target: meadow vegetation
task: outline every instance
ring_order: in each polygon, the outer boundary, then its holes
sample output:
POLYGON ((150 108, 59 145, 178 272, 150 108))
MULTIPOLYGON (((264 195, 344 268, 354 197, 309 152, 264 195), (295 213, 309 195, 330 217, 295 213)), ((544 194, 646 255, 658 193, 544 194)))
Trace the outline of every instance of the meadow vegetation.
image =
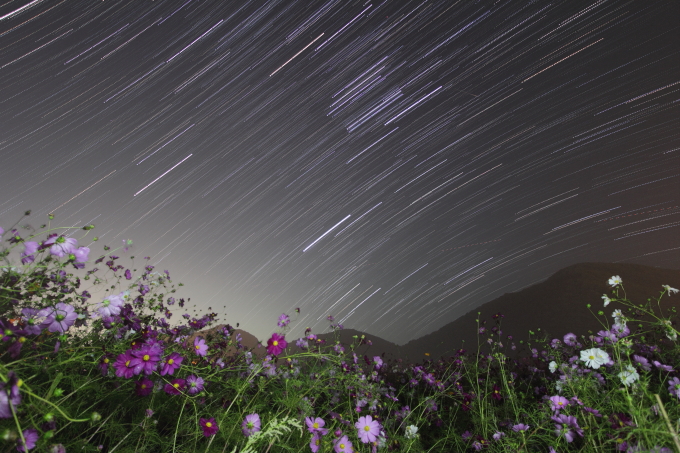
MULTIPOLYGON (((308 329, 303 337, 293 340, 304 352, 291 353, 286 335, 293 321, 288 314, 272 313, 272 333, 266 345, 267 354, 260 359, 243 346, 233 327, 228 324, 203 335, 217 321, 215 312, 198 318, 183 312, 185 299, 176 300, 169 271, 155 272, 153 265, 141 265, 141 275, 133 278, 134 265, 119 265, 116 251, 104 246, 106 254, 91 260, 89 248, 78 246, 95 226, 86 225, 80 238, 65 235, 70 229, 42 225, 43 234, 18 224, 1 229, 0 257, 4 261, 0 281, 0 451, 97 452, 382 452, 680 452, 678 430, 680 423, 680 350, 674 312, 662 313, 658 301, 679 291, 663 284, 658 297, 637 305, 627 299, 620 276, 610 278, 611 292, 598 301, 583 301, 585 311, 591 304, 616 306, 612 320, 597 310, 603 328, 598 332, 574 332, 559 338, 537 338, 516 346, 504 329, 501 312, 478 322, 479 344, 467 351, 454 344, 448 357, 412 365, 378 356, 357 356, 355 348, 367 340, 358 336, 353 344, 325 343, 308 329), (106 296, 93 297, 90 291, 106 282, 106 296), (81 278, 69 271, 82 272, 88 262, 95 266, 81 278), (19 252, 21 264, 9 262, 12 251, 19 252)), ((343 329, 328 314, 331 331, 343 329)), ((124 240, 122 255, 131 243, 124 240)))

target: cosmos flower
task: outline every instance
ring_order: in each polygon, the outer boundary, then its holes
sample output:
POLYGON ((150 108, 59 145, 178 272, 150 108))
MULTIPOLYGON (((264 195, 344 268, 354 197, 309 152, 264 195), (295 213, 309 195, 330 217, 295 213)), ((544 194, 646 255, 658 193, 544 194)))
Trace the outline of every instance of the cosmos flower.
POLYGON ((124 353, 118 355, 117 359, 113 365, 117 377, 121 377, 127 379, 131 378, 133 375, 137 375, 141 370, 141 365, 133 365, 132 361, 134 358, 129 350, 124 353))
POLYGON ((377 438, 380 432, 381 427, 379 422, 375 420, 372 420, 372 416, 368 415, 364 417, 360 417, 358 421, 354 424, 358 432, 356 433, 363 443, 367 443, 374 442, 377 438))
POLYGON ((607 307, 611 301, 611 300, 607 295, 603 295, 602 298, 604 302, 604 307, 607 307))
POLYGON ((268 340, 267 345, 268 343, 267 349, 268 353, 276 356, 280 354, 287 346, 287 342, 285 340, 285 336, 281 335, 277 333, 273 333, 271 338, 268 340))
POLYGON ((37 313, 37 316, 43 316, 46 318, 40 327, 47 327, 50 332, 62 334, 74 324, 78 316, 73 306, 60 302, 53 307, 44 308, 37 313))
POLYGON ((153 389, 154 385, 153 381, 146 377, 143 378, 136 382, 135 392, 137 396, 146 396, 150 395, 153 389))
POLYGON ((186 385, 186 380, 179 378, 172 380, 169 384, 165 384, 164 390, 167 394, 174 395, 180 395, 184 389, 186 385))
POLYGON ((39 247, 38 243, 33 241, 29 241, 24 243, 25 249, 21 254, 21 258, 22 264, 28 264, 34 262, 35 258, 34 254, 35 254, 39 247))
POLYGON ((202 338, 196 337, 194 340, 194 348, 196 352, 196 354, 202 357, 204 357, 205 356, 208 349, 208 347, 205 342, 206 341, 202 338))
POLYGON ((585 362, 586 366, 590 367, 594 369, 598 369, 605 363, 609 362, 609 357, 608 353, 597 348, 594 348, 581 351, 581 360, 585 362))
POLYGON ((200 418, 199 424, 203 430, 204 437, 209 437, 216 434, 219 430, 219 428, 215 421, 212 417, 208 419, 200 418))
POLYGON ((334 447, 335 453, 352 453, 353 451, 352 444, 346 435, 344 435, 338 439, 336 439, 334 443, 335 443, 334 447))
POLYGON ((513 431, 518 432, 522 432, 522 433, 526 431, 530 428, 530 426, 522 423, 515 425, 512 428, 513 431))
POLYGON ((24 444, 20 436, 17 440, 17 451, 22 452, 29 450, 34 448, 39 437, 38 431, 32 428, 23 431, 22 433, 26 443, 24 444))
POLYGON ((282 328, 287 326, 290 322, 290 320, 289 316, 284 313, 278 317, 278 320, 277 325, 282 328))
POLYGON ((179 369, 184 358, 180 354, 173 352, 164 359, 161 370, 160 374, 161 376, 168 375, 173 375, 175 370, 179 369))
POLYGON ((572 347, 576 346, 577 342, 577 338, 575 334, 570 332, 564 335, 563 340, 565 344, 572 347))
POLYGON ((324 420, 318 417, 316 417, 313 421, 311 417, 306 417, 305 421, 309 432, 313 434, 318 434, 325 435, 328 433, 328 429, 324 428, 325 424, 324 420))
POLYGON ((670 297, 671 293, 678 293, 680 290, 673 288, 668 285, 662 285, 662 286, 669 294, 670 297))
POLYGON ((242 431, 244 436, 248 437, 255 433, 260 431, 261 427, 261 421, 259 415, 256 413, 247 415, 242 423, 242 431))
POLYGON ((97 310, 102 317, 108 317, 120 314, 121 309, 124 304, 123 298, 119 295, 109 295, 98 305, 97 310))
POLYGON ((612 287, 616 287, 618 285, 622 284, 622 279, 617 275, 618 276, 614 276, 609 279, 608 282, 612 287))
POLYGON ((313 453, 317 453, 320 447, 321 438, 320 438, 319 434, 315 433, 312 437, 309 445, 312 452, 313 453))
POLYGON ((77 240, 73 238, 65 238, 62 236, 58 236, 54 235, 46 240, 43 245, 45 246, 50 245, 50 253, 54 256, 61 258, 67 255, 71 254, 75 252, 77 248, 77 240))
POLYGON ((193 375, 187 377, 186 381, 188 388, 188 394, 194 395, 199 393, 203 391, 205 382, 203 378, 193 375))
POLYGON ((416 437, 418 429, 415 425, 410 425, 405 428, 405 437, 408 439, 412 439, 416 437))
POLYGON ((623 384, 626 386, 628 386, 639 379, 639 375, 633 366, 627 363, 626 369, 618 374, 618 376, 623 384))
POLYGON ((558 411, 566 407, 570 404, 568 400, 565 398, 561 396, 553 396, 548 400, 550 400, 552 409, 555 411, 558 411))

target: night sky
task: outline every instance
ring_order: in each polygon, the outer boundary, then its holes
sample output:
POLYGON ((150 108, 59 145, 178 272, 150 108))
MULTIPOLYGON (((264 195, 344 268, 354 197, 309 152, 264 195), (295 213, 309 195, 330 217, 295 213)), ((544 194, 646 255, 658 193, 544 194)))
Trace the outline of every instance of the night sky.
POLYGON ((0 227, 7 229, 28 209, 35 229, 54 212, 53 226, 75 226, 61 232, 79 239, 85 224, 97 225, 80 246, 90 246, 95 258, 105 244, 115 248, 128 238, 135 243, 129 253, 116 253, 127 267, 133 254, 138 276, 147 262, 185 285, 174 296, 190 298, 200 313, 218 312, 220 323, 237 324, 264 341, 275 329, 278 315, 302 309, 287 338, 296 339, 310 326, 316 334, 327 331, 329 314, 343 325, 401 344, 438 329, 481 304, 539 282, 565 266, 581 262, 625 262, 680 269, 680 3, 673 1, 348 1, 177 1, 13 0, 0 4, 0 227))

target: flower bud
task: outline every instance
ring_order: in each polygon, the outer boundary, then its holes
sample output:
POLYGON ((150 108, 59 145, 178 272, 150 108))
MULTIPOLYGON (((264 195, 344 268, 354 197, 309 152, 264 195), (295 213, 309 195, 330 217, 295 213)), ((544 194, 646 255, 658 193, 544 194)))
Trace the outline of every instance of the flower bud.
POLYGON ((54 419, 54 414, 52 413, 48 413, 44 415, 43 418, 46 422, 52 422, 54 419))
POLYGON ((102 418, 100 414, 97 412, 93 412, 91 416, 91 421, 94 422, 98 422, 102 418))
POLYGON ((53 396, 58 398, 62 396, 64 392, 64 390, 60 388, 56 388, 53 392, 53 396))
POLYGON ((11 442, 15 441, 17 439, 17 435, 15 431, 9 429, 5 429, 0 435, 0 438, 4 440, 4 441, 11 442))

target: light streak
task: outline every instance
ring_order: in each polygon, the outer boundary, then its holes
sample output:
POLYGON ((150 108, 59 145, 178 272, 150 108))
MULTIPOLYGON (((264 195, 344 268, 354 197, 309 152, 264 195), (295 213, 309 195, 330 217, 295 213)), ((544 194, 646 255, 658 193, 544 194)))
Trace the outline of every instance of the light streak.
POLYGON ((54 213, 55 211, 74 199, 100 182, 115 172, 117 170, 113 171, 96 182, 70 199, 50 212, 50 213, 54 213))
POLYGON ((136 193, 133 195, 136 196, 144 190, 153 184, 172 170, 182 163, 187 159, 193 155, 194 154, 191 154, 185 158, 181 161, 168 170, 153 181, 136 193))
POLYGON ((270 77, 274 75, 276 73, 286 65, 300 54, 309 47, 320 38, 325 34, 323 33, 320 35, 293 56, 282 65, 273 72, 270 75, 270 77))
POLYGON ((342 223, 350 217, 350 214, 343 219, 327 231, 321 236, 304 249, 303 248, 303 253, 305 252, 323 238, 336 228, 342 223))

